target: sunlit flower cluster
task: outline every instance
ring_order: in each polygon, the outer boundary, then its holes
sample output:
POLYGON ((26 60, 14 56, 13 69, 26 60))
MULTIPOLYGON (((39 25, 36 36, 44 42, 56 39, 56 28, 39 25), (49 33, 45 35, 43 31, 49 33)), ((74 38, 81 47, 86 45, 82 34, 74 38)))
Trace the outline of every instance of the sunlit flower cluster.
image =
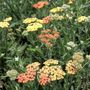
POLYGON ((28 72, 29 68, 33 68, 35 71, 39 70, 40 63, 39 62, 35 62, 26 66, 28 72))
POLYGON ((61 7, 56 7, 52 9, 51 8, 50 12, 53 13, 63 12, 65 10, 61 7))
POLYGON ((63 79, 65 75, 65 73, 62 69, 60 65, 58 65, 58 60, 51 59, 51 60, 48 60, 44 62, 45 66, 44 66, 40 69, 38 73, 39 75, 39 82, 41 85, 45 85, 51 82, 52 81, 63 79), (50 63, 48 64, 47 65, 48 62, 50 63), (51 64, 50 62, 51 61, 51 64), (55 66, 55 64, 56 64, 56 65, 55 66))
POLYGON ((86 55, 86 60, 87 58, 90 62, 90 55, 86 55))
POLYGON ((66 65, 66 70, 68 74, 72 74, 72 75, 77 73, 78 70, 82 68, 82 65, 80 63, 76 62, 73 60, 69 60, 66 65))
POLYGON ((28 32, 36 31, 44 26, 40 23, 32 23, 28 25, 26 29, 27 29, 28 32))
POLYGON ((38 9, 42 8, 47 5, 50 4, 46 1, 40 1, 32 6, 37 9, 38 9))
POLYGON ((72 60, 69 60, 66 65, 66 70, 68 74, 75 74, 79 71, 78 70, 82 68, 82 64, 84 60, 83 53, 81 52, 77 52, 73 54, 75 55, 72 56, 72 60))
POLYGON ((56 40, 60 35, 60 33, 54 30, 48 29, 46 30, 42 30, 40 35, 38 37, 41 41, 42 42, 49 46, 52 46, 53 45, 52 40, 56 40))
POLYGON ((36 31, 44 26, 42 25, 43 21, 43 20, 36 18, 27 18, 23 20, 23 23, 28 24, 28 26, 26 28, 28 32, 31 32, 36 31))
POLYGON ((40 85, 45 85, 49 83, 50 83, 50 79, 49 76, 43 73, 38 77, 40 78, 39 81, 40 85))
POLYGON ((50 22, 51 21, 51 17, 49 16, 47 16, 41 19, 35 18, 37 17, 33 18, 27 18, 23 20, 23 23, 28 24, 28 26, 26 28, 28 32, 36 31, 44 26, 42 25, 45 24, 46 24, 50 22))
POLYGON ((49 16, 43 18, 43 23, 46 24, 50 22, 51 21, 51 17, 49 16))
POLYGON ((28 24, 35 22, 37 19, 38 18, 27 18, 23 20, 23 23, 28 24))
POLYGON ((75 52, 72 57, 74 61, 75 60, 77 62, 82 63, 84 60, 83 54, 80 50, 80 52, 75 52))
POLYGON ((51 14, 51 19, 54 20, 63 20, 64 18, 64 16, 57 14, 51 14))
POLYGON ((60 64, 59 63, 59 61, 57 60, 51 59, 49 59, 43 63, 45 66, 56 65, 60 64))
POLYGON ((24 73, 19 74, 17 78, 18 82, 21 83, 27 83, 27 82, 35 80, 36 74, 37 70, 38 71, 40 63, 36 62, 33 63, 26 66, 26 72, 24 73))
POLYGON ((9 22, 12 20, 12 17, 9 17, 7 18, 2 21, 0 21, 0 27, 3 28, 8 28, 10 24, 9 22))
POLYGON ((68 4, 72 4, 76 1, 74 0, 69 0, 68 3, 68 4))
POLYGON ((81 16, 77 18, 77 22, 80 23, 87 21, 88 18, 85 16, 81 16))

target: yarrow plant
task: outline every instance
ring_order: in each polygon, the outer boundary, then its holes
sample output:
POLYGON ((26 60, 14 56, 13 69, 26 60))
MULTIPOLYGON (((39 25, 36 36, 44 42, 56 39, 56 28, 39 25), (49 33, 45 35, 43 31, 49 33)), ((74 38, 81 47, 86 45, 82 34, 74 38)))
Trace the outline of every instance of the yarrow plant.
POLYGON ((0 90, 89 90, 90 84, 90 32, 89 28, 90 24, 90 12, 89 14, 90 9, 89 7, 90 1, 88 0, 1 0, 0 3, 0 90))

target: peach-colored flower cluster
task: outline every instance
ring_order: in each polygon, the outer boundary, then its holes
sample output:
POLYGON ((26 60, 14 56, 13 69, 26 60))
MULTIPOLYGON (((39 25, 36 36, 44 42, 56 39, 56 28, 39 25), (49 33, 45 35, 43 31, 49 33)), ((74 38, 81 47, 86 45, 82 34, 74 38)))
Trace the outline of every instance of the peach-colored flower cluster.
POLYGON ((50 22, 51 20, 51 16, 47 16, 43 18, 43 23, 46 24, 50 22))
POLYGON ((41 41, 42 42, 46 44, 48 46, 52 46, 53 44, 52 45, 52 40, 56 40, 60 35, 60 33, 54 30, 46 29, 48 30, 45 30, 41 31, 41 33, 38 37, 41 41))
POLYGON ((26 82, 35 80, 36 74, 37 70, 38 71, 40 63, 36 62, 33 63, 26 66, 26 72, 24 73, 19 74, 17 78, 18 82, 21 83, 28 83, 26 82))
POLYGON ((72 56, 72 60, 69 60, 67 64, 66 65, 66 70, 68 74, 76 74, 78 70, 82 68, 82 63, 84 60, 83 53, 81 52, 77 52, 73 54, 75 55, 72 56))
POLYGON ((44 66, 40 69, 38 73, 39 75, 38 74, 39 78, 39 81, 40 85, 45 85, 51 82, 52 81, 59 80, 64 78, 65 73, 62 69, 60 65, 58 65, 57 61, 58 63, 58 60, 50 59, 44 62, 45 66, 44 66), (47 62, 49 62, 52 61, 52 63, 49 63, 50 66, 47 65, 47 62))
POLYGON ((49 79, 48 75, 42 73, 39 78, 41 79, 39 81, 40 85, 47 85, 45 84, 50 83, 50 77, 49 79))
POLYGON ((43 6, 50 4, 46 1, 40 1, 32 6, 35 8, 38 9, 45 7, 43 6))

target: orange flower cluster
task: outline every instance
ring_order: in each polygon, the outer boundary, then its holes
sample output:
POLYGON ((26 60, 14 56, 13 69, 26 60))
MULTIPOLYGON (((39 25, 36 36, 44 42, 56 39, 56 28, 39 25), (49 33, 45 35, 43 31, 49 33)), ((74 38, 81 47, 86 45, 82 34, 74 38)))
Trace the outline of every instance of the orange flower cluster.
POLYGON ((43 23, 46 24, 50 22, 51 21, 51 17, 49 16, 43 18, 43 23))
POLYGON ((35 79, 36 73, 32 68, 27 72, 19 74, 17 78, 19 83, 27 83, 29 81, 33 81, 35 79))
POLYGON ((40 83, 42 85, 47 85, 45 84, 50 83, 50 79, 48 75, 42 73, 40 76, 39 84, 40 83))
POLYGON ((26 72, 24 73, 19 74, 17 78, 18 82, 21 83, 28 83, 26 82, 35 80, 37 70, 39 69, 39 65, 41 65, 37 62, 31 64, 27 66, 26 67, 26 72))
POLYGON ((38 9, 45 7, 43 6, 50 4, 46 1, 40 1, 32 6, 35 8, 38 9))
POLYGON ((60 33, 56 31, 48 29, 46 30, 41 31, 41 33, 38 37, 41 41, 42 42, 49 46, 50 46, 54 45, 52 44, 52 40, 56 40, 60 35, 60 33))

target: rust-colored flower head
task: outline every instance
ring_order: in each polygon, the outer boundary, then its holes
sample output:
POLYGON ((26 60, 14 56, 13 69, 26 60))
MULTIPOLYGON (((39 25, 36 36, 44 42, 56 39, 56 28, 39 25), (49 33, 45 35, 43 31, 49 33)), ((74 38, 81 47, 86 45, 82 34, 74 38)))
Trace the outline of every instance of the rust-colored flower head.
POLYGON ((17 79, 19 83, 27 83, 28 82, 28 78, 25 73, 22 73, 18 75, 17 79))
POLYGON ((52 41, 57 39, 60 35, 60 33, 56 31, 48 29, 46 30, 41 31, 41 33, 38 37, 41 41, 42 42, 46 44, 48 46, 52 46, 53 44, 53 42, 52 41))
POLYGON ((51 21, 51 17, 49 16, 43 18, 43 23, 46 24, 50 22, 51 21))
POLYGON ((17 78, 18 82, 21 83, 27 83, 27 82, 35 80, 36 74, 39 68, 40 63, 39 62, 35 62, 26 66, 26 72, 24 73, 19 74, 17 78))
POLYGON ((45 85, 49 83, 50 83, 50 77, 49 79, 48 75, 42 73, 40 76, 40 77, 39 81, 40 85, 45 85))
POLYGON ((45 7, 43 6, 50 4, 46 1, 40 1, 32 6, 35 8, 38 9, 45 7))

